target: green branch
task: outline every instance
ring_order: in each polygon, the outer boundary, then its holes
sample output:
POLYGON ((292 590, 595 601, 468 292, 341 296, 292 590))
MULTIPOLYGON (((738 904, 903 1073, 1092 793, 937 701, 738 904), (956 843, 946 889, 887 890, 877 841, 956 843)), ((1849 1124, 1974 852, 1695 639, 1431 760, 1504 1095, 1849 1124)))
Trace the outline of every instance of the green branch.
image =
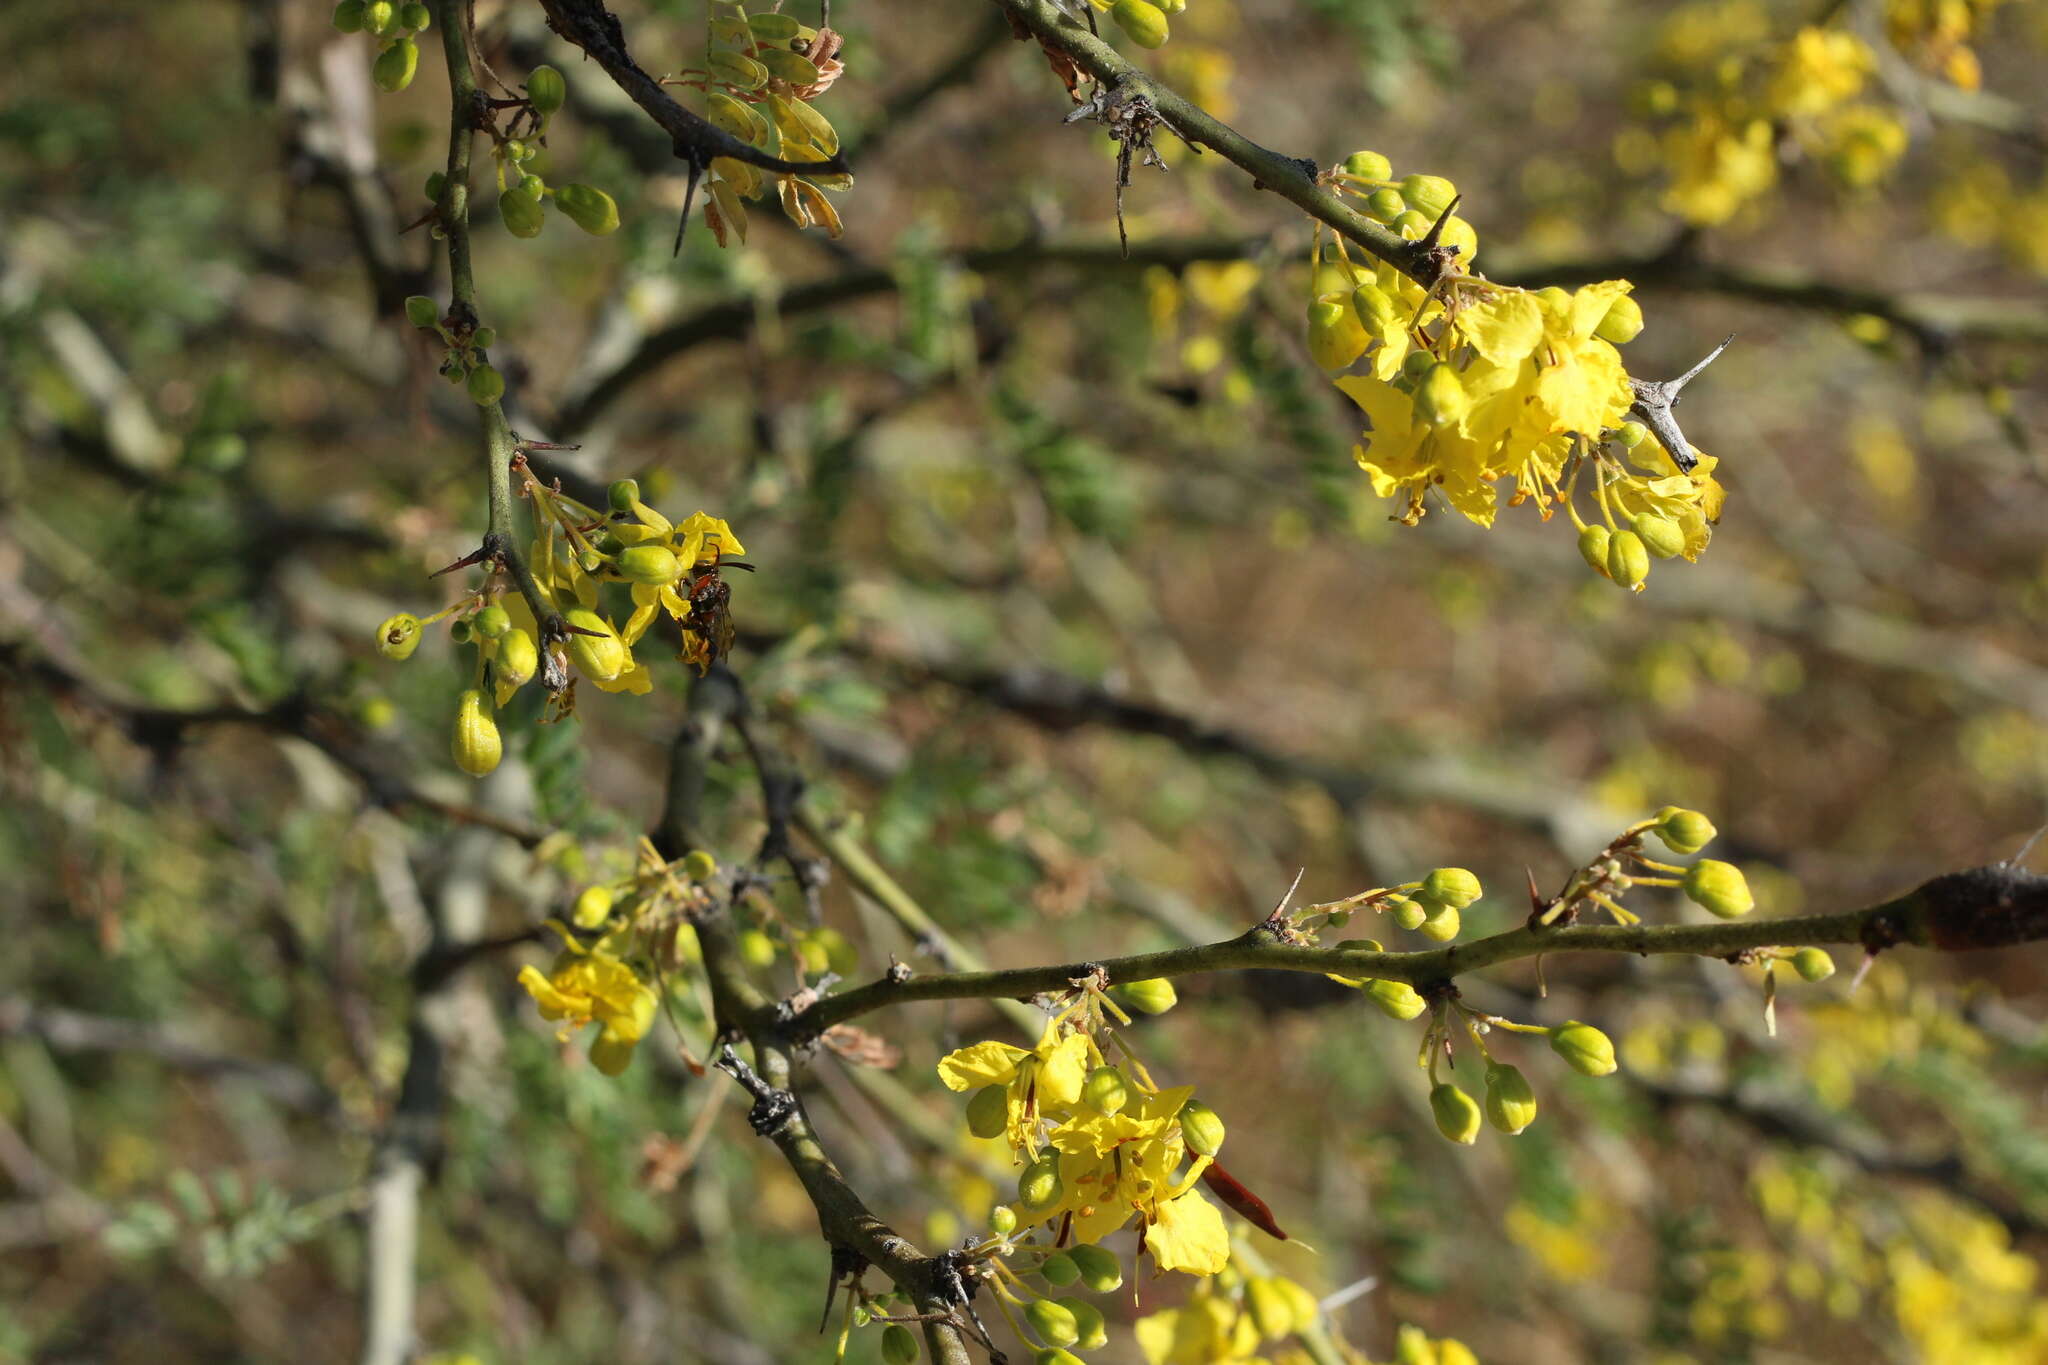
POLYGON ((1856 943, 1873 952, 1903 944, 1947 950, 1998 947, 2048 938, 2048 877, 2000 864, 1939 876, 1904 896, 1863 910, 1779 919, 1673 925, 1521 927, 1467 943, 1414 952, 1382 952, 1288 945, 1264 922, 1225 942, 1096 961, 997 971, 950 973, 881 981, 823 998, 797 1018, 810 1034, 886 1006, 922 1001, 979 998, 1019 998, 1062 990, 1099 968, 1114 983, 1237 969, 1283 970, 1404 981, 1419 987, 1449 982, 1457 976, 1508 961, 1561 952, 1679 954, 1728 958, 1766 947, 1856 943))

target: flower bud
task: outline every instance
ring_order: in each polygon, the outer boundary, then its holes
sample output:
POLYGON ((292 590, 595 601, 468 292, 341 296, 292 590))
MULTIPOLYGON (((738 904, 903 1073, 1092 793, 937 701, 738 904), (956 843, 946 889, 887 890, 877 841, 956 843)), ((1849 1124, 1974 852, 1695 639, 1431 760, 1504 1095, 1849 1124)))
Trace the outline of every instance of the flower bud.
POLYGON ((1483 889, 1479 879, 1466 869, 1452 867, 1434 869, 1424 880, 1422 891, 1428 899, 1461 911, 1481 898, 1483 889))
POLYGON ((1253 1276, 1246 1281, 1244 1303, 1254 1325, 1262 1338, 1272 1340, 1288 1335, 1294 1328, 1294 1316, 1291 1303, 1280 1289, 1273 1276, 1253 1276))
POLYGON ((496 656, 493 662, 494 676, 496 681, 516 687, 522 685, 533 677, 538 665, 538 650, 532 635, 523 629, 513 628, 499 638, 496 656))
POLYGON ((1519 1134, 1533 1122, 1537 1113, 1537 1101, 1532 1089, 1521 1071, 1512 1065, 1491 1062, 1486 1069, 1484 1110, 1488 1122, 1499 1131, 1511 1135, 1519 1134))
POLYGON ((1388 899, 1388 912, 1395 923, 1401 928, 1407 930, 1415 930, 1422 924, 1429 914, 1429 908, 1406 896, 1388 899))
POLYGON ((393 0, 367 0, 362 9, 363 17, 361 26, 365 31, 380 37, 389 34, 397 25, 397 8, 393 0))
POLYGON ((608 235, 618 228, 620 221, 615 201, 606 192, 585 184, 571 184, 556 190, 555 205, 580 228, 593 235, 608 235))
POLYGON ((1375 191, 1366 198, 1365 205, 1368 215, 1382 224, 1389 224, 1407 209, 1406 203, 1397 189, 1389 187, 1375 191))
POLYGON ((1036 1352, 1033 1357, 1033 1365, 1085 1365, 1081 1358, 1063 1349, 1055 1348, 1045 1348, 1036 1352))
POLYGON ((756 969, 765 969, 773 965, 778 955, 777 946, 773 938, 759 928, 749 928, 741 931, 737 938, 737 944, 742 960, 756 969))
POLYGON ((1058 1205, 1064 1194, 1057 1155, 1049 1154, 1026 1167, 1018 1179, 1018 1205, 1027 1215, 1043 1215, 1058 1205))
POLYGON ((1616 439, 1623 448, 1632 450, 1639 446, 1648 434, 1647 426, 1639 422, 1630 420, 1622 423, 1616 432, 1616 439))
POLYGON ((1094 1244, 1079 1244, 1068 1249, 1066 1253, 1074 1262, 1078 1269, 1081 1281, 1089 1290, 1099 1293, 1111 1292, 1121 1287, 1123 1280, 1122 1263, 1114 1253, 1094 1244))
POLYGON ((482 638, 494 640, 503 637, 511 628, 510 613, 502 606, 494 603, 478 612, 471 622, 474 633, 482 638))
POLYGON ((1344 160, 1343 167, 1345 172, 1361 179, 1382 181, 1390 179, 1392 167, 1388 158, 1380 153, 1367 150, 1353 153, 1344 160))
POLYGON ((431 26, 431 14, 427 5, 419 0, 410 0, 401 6, 399 20, 400 26, 414 32, 424 31, 431 26))
POLYGON ((617 567, 622 574, 635 582, 651 586, 664 586, 674 583, 684 570, 672 551, 664 545, 648 543, 627 547, 617 556, 617 567))
POLYGON ((1805 947, 1795 953, 1792 958, 1793 968, 1804 981, 1811 983, 1822 981, 1834 973, 1835 965, 1830 955, 1819 947, 1805 947))
POLYGON ((610 918, 614 904, 614 895, 608 887, 601 885, 592 885, 581 892, 575 901, 572 912, 572 919, 576 927, 585 930, 593 930, 601 926, 610 918))
POLYGON ((409 613, 398 613, 386 619, 377 629, 377 646, 380 653, 393 660, 405 660, 415 652, 421 638, 421 623, 417 617, 409 613))
POLYGON ((985 1140, 1001 1137, 1008 1128, 1008 1106, 1007 1087, 1002 1085, 987 1085, 978 1089, 967 1105, 966 1119, 969 1130, 974 1136, 985 1140))
POLYGON ((1453 425, 1464 418, 1470 410, 1471 400, 1454 368, 1446 364, 1439 364, 1432 367, 1416 387, 1414 411, 1418 417, 1438 427, 1453 425))
POLYGON ((436 328, 439 322, 439 308, 431 297, 419 295, 412 295, 405 300, 405 310, 409 322, 416 327, 426 329, 436 328))
POLYGON ((501 193, 498 200, 501 217, 508 231, 517 237, 529 239, 539 235, 544 225, 544 210, 540 197, 526 194, 522 186, 508 189, 501 193))
POLYGON ((636 479, 620 479, 610 484, 607 491, 608 504, 612 511, 622 513, 630 513, 641 495, 636 479))
POLYGON ((886 1365, 914 1365, 920 1358, 921 1350, 915 1334, 907 1327, 899 1323, 891 1323, 885 1327, 881 1342, 881 1356, 886 1365))
POLYGON ((997 1205, 991 1210, 988 1221, 991 1231, 999 1236, 1006 1236, 1015 1231, 1018 1225, 1018 1217, 1015 1210, 1007 1205, 997 1205))
POLYGON ((1163 1014, 1177 1003, 1177 993, 1170 979, 1156 978, 1119 984, 1111 989, 1120 1002, 1143 1013, 1153 1015, 1163 1014))
POLYGON ((1439 363, 1435 355, 1428 350, 1416 349, 1408 352, 1402 361, 1401 372, 1403 377, 1411 381, 1418 381, 1426 377, 1439 363))
POLYGON ((699 883, 710 882, 717 874, 717 863, 713 855, 703 850, 693 850, 684 856, 683 873, 689 880, 699 883))
POLYGON ((1701 859, 1688 869, 1681 885, 1685 895, 1710 913, 1725 919, 1741 917, 1754 909, 1754 899, 1741 871, 1732 864, 1712 859, 1701 859))
POLYGON ((1400 1021, 1412 1020, 1426 1010, 1426 1001, 1409 983, 1385 979, 1373 979, 1365 983, 1363 991, 1382 1012, 1391 1018, 1400 1021))
POLYGON ((1079 1336, 1074 1345, 1081 1350, 1095 1350, 1107 1344, 1107 1334, 1103 1316, 1100 1310, 1085 1300, 1078 1297, 1062 1297, 1054 1301, 1073 1315, 1079 1336))
POLYGON ((1469 265, 1476 256, 1478 248, 1478 236, 1475 228, 1465 219, 1454 215, 1445 221, 1438 239, 1440 245, 1456 249, 1462 262, 1469 265))
POLYGON ((481 350, 487 350, 495 344, 496 336, 495 329, 488 326, 481 326, 476 329, 471 337, 471 343, 474 348, 481 350))
POLYGON ((1708 818, 1699 812, 1667 805, 1656 813, 1657 824, 1650 830, 1671 852, 1682 855, 1692 855, 1716 837, 1717 830, 1708 818))
POLYGON ((1448 942, 1456 938, 1461 929, 1461 915, 1457 909, 1426 902, 1427 915, 1420 925, 1420 933, 1436 942, 1448 942))
POLYGON ((1649 570, 1649 555, 1643 542, 1633 531, 1623 530, 1611 533, 1606 558, 1606 569, 1609 577, 1624 587, 1634 589, 1643 583, 1649 570))
POLYGON ((1583 526, 1578 535, 1578 549, 1587 565, 1603 576, 1607 575, 1607 556, 1610 545, 1610 533, 1607 527, 1596 522, 1583 526))
POLYGON ((1401 328, 1397 308, 1390 296, 1375 284, 1368 282, 1355 287, 1351 297, 1351 306, 1359 321, 1369 335, 1385 340, 1401 328))
POLYGON ((365 25, 365 0, 339 0, 332 12, 332 26, 342 33, 354 33, 362 30, 365 25))
POLYGON ((1631 297, 1623 295, 1616 298, 1595 331, 1595 336, 1616 345, 1626 344, 1636 338, 1643 329, 1644 321, 1640 305, 1631 297))
POLYGON ((1343 370, 1359 358, 1370 340, 1356 313, 1347 300, 1340 297, 1318 299, 1308 308, 1308 344, 1313 359, 1319 367, 1329 371, 1343 370))
POLYGON ((502 741, 498 728, 488 710, 485 696, 480 690, 471 689, 462 692, 450 749, 456 765, 472 776, 481 777, 493 771, 502 759, 502 741))
POLYGON ((1129 1101, 1129 1089, 1125 1078, 1119 1068, 1103 1066, 1091 1070, 1084 1083, 1081 1099, 1083 1104, 1099 1113, 1110 1115, 1120 1112, 1129 1101))
POLYGON ((1633 519, 1632 528, 1652 557, 1659 559, 1670 559, 1683 552, 1685 545, 1685 533, 1677 522, 1660 515, 1647 513, 1633 519))
POLYGON ((1608 1036, 1593 1026, 1577 1021, 1568 1021, 1550 1032, 1549 1040, 1552 1050, 1578 1072, 1589 1077, 1605 1076, 1617 1070, 1613 1045, 1608 1036))
POLYGON ((626 670, 630 653, 610 624, 594 612, 584 608, 575 608, 563 614, 568 624, 599 633, 595 635, 570 633, 566 641, 569 656, 581 672, 598 681, 611 681, 626 670))
POLYGON ((1189 1150, 1199 1155, 1214 1156, 1219 1150, 1225 1139, 1225 1126, 1219 1115, 1208 1105, 1198 1100, 1189 1099, 1181 1110, 1179 1117, 1183 1138, 1189 1150))
POLYGON ((1117 0, 1110 15, 1129 38, 1138 45, 1150 49, 1157 49, 1167 41, 1169 25, 1164 11, 1147 0, 1117 0))
POLYGON ((493 367, 485 363, 476 367, 469 372, 466 382, 467 392, 474 402, 481 406, 487 406, 501 400, 505 387, 503 376, 493 367))
POLYGON ((541 115, 548 115, 560 109, 566 101, 566 82, 562 72, 549 65, 543 65, 535 68, 530 74, 526 86, 529 104, 541 115))
POLYGON ((419 56, 417 45, 409 38, 400 38, 382 51, 373 64, 373 80, 378 87, 388 93, 396 93, 408 87, 415 74, 419 56))
POLYGON ((1313 1326, 1321 1315, 1321 1306, 1315 1295, 1296 1281, 1282 1277, 1275 1277, 1274 1283, 1282 1295, 1288 1300, 1292 1313, 1294 1332, 1303 1332, 1313 1326))
POLYGON ((1430 1095, 1429 1101, 1437 1127, 1444 1137, 1454 1142, 1467 1145, 1474 1144, 1482 1124, 1481 1107, 1466 1093, 1452 1082, 1444 1082, 1435 1086, 1430 1095))
POLYGON ((1080 1338, 1079 1326, 1073 1314, 1061 1304, 1052 1300, 1039 1299, 1032 1302, 1025 1308, 1025 1316, 1036 1336, 1051 1346, 1064 1347, 1077 1343, 1080 1338))
POLYGON ((1076 1283, 1080 1276, 1079 1267, 1067 1251, 1057 1251, 1046 1257, 1040 1268, 1040 1275, 1050 1286, 1063 1287, 1076 1283))
POLYGON ((1432 222, 1442 216, 1458 195, 1453 182, 1441 177, 1411 173, 1400 182, 1399 188, 1407 207, 1421 213, 1432 222))

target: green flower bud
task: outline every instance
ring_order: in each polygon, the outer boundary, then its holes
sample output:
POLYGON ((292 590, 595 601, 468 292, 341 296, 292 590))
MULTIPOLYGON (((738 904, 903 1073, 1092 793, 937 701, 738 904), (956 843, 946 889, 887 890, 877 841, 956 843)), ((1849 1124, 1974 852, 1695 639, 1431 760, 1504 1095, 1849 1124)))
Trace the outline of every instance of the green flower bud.
POLYGON ((773 938, 757 927, 742 930, 736 939, 742 960, 756 969, 765 969, 773 965, 778 955, 778 948, 773 938))
POLYGON ((891 1323, 885 1327, 881 1342, 881 1356, 886 1365, 913 1365, 920 1359, 921 1349, 915 1334, 903 1324, 891 1323))
POLYGON ((1421 349, 1410 350, 1404 357, 1401 366, 1402 377, 1412 381, 1419 381, 1427 377, 1440 363, 1432 352, 1421 349))
POLYGON ((1057 1301, 1041 1299, 1032 1302, 1025 1308, 1025 1316, 1036 1336, 1051 1346, 1064 1347, 1077 1343, 1080 1338, 1079 1326, 1073 1314, 1057 1301))
POLYGON ((403 660, 409 658, 417 648, 421 637, 421 623, 417 617, 409 613, 398 613, 386 619, 377 629, 377 646, 380 653, 393 660, 403 660))
POLYGON ((805 932, 802 941, 807 950, 814 950, 823 955, 823 965, 815 970, 828 970, 843 976, 851 976, 859 968, 859 953, 855 946, 838 930, 828 927, 818 927, 805 932))
POLYGON ((1610 545, 1610 532, 1605 525, 1595 522, 1582 528, 1578 536, 1578 547, 1582 557, 1588 565, 1603 576, 1607 575, 1607 556, 1610 545))
POLYGON ((1573 297, 1570 291, 1558 286, 1549 286, 1537 291, 1536 296, 1540 304, 1548 311, 1561 314, 1568 319, 1573 305, 1573 297))
POLYGON ((1412 174, 1401 180, 1399 187, 1403 198, 1409 208, 1423 214, 1432 224, 1443 214, 1457 197, 1456 188, 1452 182, 1442 177, 1412 174))
POLYGON ((1085 1365, 1081 1358, 1064 1349, 1054 1348, 1045 1348, 1036 1352, 1033 1357, 1033 1365, 1085 1365))
POLYGON ((567 623, 599 634, 593 635, 570 633, 566 640, 568 654, 579 670, 595 680, 610 681, 625 671, 629 660, 629 651, 610 624, 594 612, 584 608, 574 608, 563 614, 567 623))
POLYGON ((487 698, 480 690, 471 689, 463 692, 459 700, 458 715, 451 742, 451 752, 456 765, 472 776, 481 777, 490 773, 499 765, 503 751, 501 735, 489 711, 487 698))
POLYGON ((1610 534, 1606 563, 1607 575, 1623 587, 1634 589, 1643 583, 1649 570, 1649 555, 1643 542, 1633 531, 1621 530, 1610 534))
POLYGON ((1125 983, 1113 987, 1112 992, 1120 1002, 1143 1013, 1153 1015, 1163 1014, 1177 1004, 1177 993, 1170 979, 1157 978, 1125 983))
POLYGON ((1461 262, 1469 265, 1478 253, 1478 236, 1475 228, 1466 220, 1457 216, 1453 216, 1445 222, 1438 240, 1440 245, 1457 249, 1461 262))
POLYGON ((1066 1253, 1077 1266, 1081 1281, 1089 1290, 1098 1293, 1111 1292, 1121 1287, 1124 1279, 1120 1259, 1113 1253, 1095 1244, 1080 1244, 1068 1249, 1066 1253))
POLYGON ((1275 1277, 1274 1283, 1284 1297, 1288 1299, 1292 1312, 1294 1329, 1297 1333, 1306 1331, 1321 1317, 1321 1306, 1315 1295, 1297 1282, 1283 1277, 1275 1277))
POLYGON ((1042 1215, 1057 1207, 1065 1193, 1059 1170, 1059 1160, 1056 1154, 1049 1154, 1027 1166, 1018 1179, 1018 1207, 1028 1215, 1042 1215))
POLYGON ((495 343, 496 337, 495 329, 488 326, 483 326, 476 329, 471 337, 471 344, 475 349, 486 350, 495 343))
POLYGON ((1308 308, 1308 344, 1313 359, 1320 368, 1332 371, 1345 369, 1363 353, 1370 340, 1357 315, 1347 300, 1338 297, 1318 299, 1308 308))
POLYGON ((1641 307, 1631 296, 1623 295, 1616 298, 1595 331, 1597 337, 1616 345, 1626 344, 1636 338, 1643 329, 1644 321, 1641 307))
POLYGON ((419 55, 417 45, 409 38, 400 38, 382 51, 373 64, 373 80, 378 87, 388 93, 396 93, 408 87, 416 72, 419 55))
POLYGON ((1471 401, 1456 370, 1448 364, 1439 364, 1432 367, 1420 381, 1415 392, 1414 410, 1418 417, 1438 427, 1455 425, 1470 411, 1471 401))
POLYGON ((974 1136, 986 1140, 1000 1137, 1007 1131, 1008 1119, 1007 1087, 1002 1085, 988 1085, 977 1089, 967 1106, 966 1119, 969 1130, 974 1136))
POLYGON ((1157 49, 1167 41, 1169 25, 1164 11, 1147 0, 1117 0, 1110 15, 1129 38, 1140 46, 1150 49, 1157 49))
POLYGON ((1794 970, 1805 981, 1811 983, 1822 981, 1834 973, 1835 965, 1830 955, 1819 947, 1805 947, 1795 953, 1791 959, 1794 970))
POLYGON ((1699 812, 1667 805, 1656 813, 1657 824, 1650 830, 1671 852, 1682 855, 1690 855, 1697 852, 1716 837, 1718 831, 1708 818, 1699 812))
POLYGON ((1007 1205, 998 1205, 992 1209, 988 1219, 991 1231, 997 1235, 1006 1237, 1016 1230, 1019 1220, 1016 1211, 1007 1205))
POLYGON ((522 187, 514 187, 501 193, 498 200, 501 217, 506 227, 514 236, 527 239, 537 236, 543 229, 545 216, 543 204, 539 197, 527 194, 522 187))
POLYGON ((1392 167, 1389 159, 1380 153, 1366 150, 1352 153, 1343 163, 1344 172, 1362 179, 1381 181, 1390 179, 1392 167))
POLYGON ((1402 929, 1412 931, 1420 927, 1429 914, 1429 909, 1411 898, 1399 897, 1388 900, 1388 912, 1395 923, 1402 929))
POLYGON ((1083 1104, 1097 1112, 1107 1115, 1120 1112, 1129 1101, 1129 1089, 1123 1073, 1116 1067, 1102 1066, 1092 1069, 1085 1080, 1081 1098, 1083 1104))
POLYGON ((582 184, 571 184, 556 190, 555 199, 557 207, 583 230, 593 235, 607 235, 618 228, 620 221, 615 201, 604 191, 582 184))
POLYGON ((1592 1026, 1578 1021, 1568 1021, 1550 1031, 1549 1040, 1552 1050, 1578 1072, 1591 1077, 1606 1076, 1617 1069, 1613 1044, 1603 1032, 1592 1026))
POLYGON ((1253 1276, 1246 1280, 1244 1303, 1254 1325, 1262 1338, 1271 1340, 1283 1337, 1295 1329, 1293 1306, 1272 1276, 1253 1276))
POLYGON ((652 586, 664 586, 674 583, 682 574, 683 568, 672 551, 663 545, 650 543, 631 546, 620 552, 617 562, 620 573, 635 582, 652 586))
POLYGON ((705 883, 711 881, 717 874, 717 863, 713 855, 703 850, 692 850, 683 859, 683 872, 686 878, 697 883, 705 883))
POLYGON ((332 26, 342 33, 354 33, 362 30, 365 25, 366 0, 339 0, 332 12, 332 26))
POLYGON ((393 0, 368 0, 363 6, 362 29, 376 36, 386 36, 397 27, 397 7, 393 0))
POLYGON ((451 641, 458 645, 471 643, 474 637, 470 622, 463 619, 457 619, 450 623, 449 632, 451 641))
POLYGON ((566 82, 562 72, 549 65, 543 65, 535 68, 530 74, 526 85, 528 101, 538 113, 544 116, 558 111, 566 103, 566 82))
POLYGON ((1533 1122, 1537 1113, 1537 1100, 1523 1073, 1512 1065, 1491 1062, 1486 1069, 1484 1110, 1488 1122, 1499 1131, 1511 1135, 1519 1134, 1533 1122))
POLYGON ((601 926, 610 918, 615 902, 614 894, 607 886, 593 885, 584 889, 577 898, 572 909, 572 919, 577 928, 588 930, 593 930, 601 926))
POLYGON ((466 382, 467 392, 474 402, 481 406, 487 406, 502 399, 505 388, 502 374, 487 363, 476 367, 469 372, 466 382))
POLYGON ((1208 1105, 1198 1100, 1189 1099, 1181 1110, 1179 1116, 1182 1135, 1188 1149, 1199 1155, 1215 1156, 1226 1138, 1225 1127, 1219 1115, 1208 1105))
POLYGON ((1444 1137, 1454 1142, 1467 1145, 1475 1143, 1482 1124, 1481 1108, 1467 1093, 1450 1081, 1436 1085, 1428 1098, 1437 1127, 1444 1137))
POLYGON ((506 634, 511 628, 510 613, 502 606, 494 603, 478 612, 471 622, 473 630, 480 638, 496 640, 506 634))
POLYGON ((1058 1288, 1074 1284, 1080 1277, 1079 1267, 1068 1252, 1058 1251, 1048 1256, 1040 1267, 1040 1274, 1048 1284, 1058 1288))
POLYGON ((610 484, 607 491, 608 504, 613 512, 630 513, 641 495, 636 479, 620 479, 610 484))
POLYGON ((528 146, 524 141, 517 139, 508 139, 503 146, 503 153, 508 160, 515 163, 527 160, 531 152, 528 146))
POLYGON ((1625 422, 1617 429, 1616 438, 1625 449, 1633 449, 1640 445, 1648 434, 1648 428, 1641 423, 1631 420, 1625 422))
POLYGON ((1062 1297, 1054 1301, 1074 1317, 1079 1336, 1074 1345, 1081 1350, 1094 1350, 1106 1345, 1108 1340, 1103 1315, 1095 1306, 1078 1297, 1062 1297))
POLYGON ((1422 892, 1428 899, 1460 911, 1479 900, 1483 893, 1483 888, 1478 878, 1471 872, 1461 868, 1450 867, 1434 869, 1424 880, 1422 892))
POLYGON ((1369 282, 1355 287, 1351 299, 1352 309, 1369 335, 1384 339, 1401 329, 1397 309, 1392 299, 1374 283, 1369 282))
POLYGON ((1659 559, 1669 559, 1681 554, 1685 546, 1685 533, 1677 522, 1659 515, 1646 513, 1633 519, 1632 528, 1652 557, 1659 559))
POLYGON ((513 628, 499 638, 496 656, 493 662, 494 675, 497 680, 515 687, 523 684, 533 677, 538 665, 538 650, 532 634, 523 629, 513 628))
POLYGON ((1419 240, 1426 236, 1434 221, 1426 215, 1413 209, 1406 209, 1395 217, 1388 225, 1391 231, 1406 240, 1419 240))
POLYGON ((1383 224, 1390 224, 1407 209, 1406 203, 1397 189, 1389 187, 1374 191, 1364 201, 1368 216, 1383 224))
POLYGON ((1461 914, 1456 908, 1426 902, 1427 915, 1420 925, 1420 933, 1436 942, 1448 942, 1456 938, 1461 929, 1461 914))
POLYGON ((439 323, 439 307, 431 297, 416 295, 406 297, 404 306, 408 321, 416 327, 424 329, 436 328, 439 323))
POLYGON ((410 0, 400 8, 399 25, 414 32, 424 31, 431 26, 431 14, 427 5, 417 0, 410 0))
POLYGON ((1368 980, 1363 988, 1364 992, 1383 1013, 1397 1021, 1407 1021, 1419 1016, 1426 1008, 1426 1001, 1409 983, 1384 979, 1368 980))
POLYGON ((1718 917, 1726 919, 1741 917, 1754 909, 1754 900, 1743 874, 1734 865, 1714 859, 1701 859, 1688 869, 1682 884, 1683 893, 1694 902, 1718 917))

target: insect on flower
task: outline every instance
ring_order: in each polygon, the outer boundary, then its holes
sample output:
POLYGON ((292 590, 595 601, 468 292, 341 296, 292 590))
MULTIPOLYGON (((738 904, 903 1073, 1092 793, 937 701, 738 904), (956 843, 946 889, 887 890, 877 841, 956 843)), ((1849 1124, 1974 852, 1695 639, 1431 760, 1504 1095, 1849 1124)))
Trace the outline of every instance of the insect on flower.
POLYGON ((735 629, 730 612, 730 586, 722 578, 722 571, 731 567, 753 572, 754 565, 738 560, 721 560, 717 536, 708 538, 704 552, 709 558, 701 558, 690 570, 687 597, 691 610, 684 624, 686 634, 682 657, 703 676, 716 660, 730 653, 735 637, 735 629))

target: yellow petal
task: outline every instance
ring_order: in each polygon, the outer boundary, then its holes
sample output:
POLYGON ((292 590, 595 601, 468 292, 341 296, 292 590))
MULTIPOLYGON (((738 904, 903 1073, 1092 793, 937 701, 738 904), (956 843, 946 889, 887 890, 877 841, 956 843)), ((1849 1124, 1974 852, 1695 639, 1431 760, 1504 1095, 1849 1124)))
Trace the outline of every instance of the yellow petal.
POLYGON ((1156 1220, 1146 1231, 1145 1242, 1161 1270, 1178 1270, 1197 1275, 1212 1275, 1222 1270, 1229 1260, 1229 1239, 1221 1213, 1198 1193, 1190 1192, 1156 1207, 1156 1220))
POLYGON ((1007 1084, 1016 1077, 1019 1062, 1030 1054, 1023 1049, 995 1041, 985 1041, 955 1051, 938 1061, 938 1074, 949 1089, 959 1092, 991 1084, 1007 1084))
POLYGON ((1037 1087, 1042 1107, 1052 1106, 1065 1107, 1074 1105, 1079 1101, 1089 1066, 1088 1037, 1083 1034, 1073 1034, 1044 1054, 1037 1078, 1037 1087))
POLYGON ((1504 364, 1518 362, 1533 353, 1542 340, 1544 323, 1542 311, 1532 295, 1518 291, 1502 293, 1484 303, 1463 311, 1458 318, 1458 329, 1480 355, 1491 361, 1504 364))

